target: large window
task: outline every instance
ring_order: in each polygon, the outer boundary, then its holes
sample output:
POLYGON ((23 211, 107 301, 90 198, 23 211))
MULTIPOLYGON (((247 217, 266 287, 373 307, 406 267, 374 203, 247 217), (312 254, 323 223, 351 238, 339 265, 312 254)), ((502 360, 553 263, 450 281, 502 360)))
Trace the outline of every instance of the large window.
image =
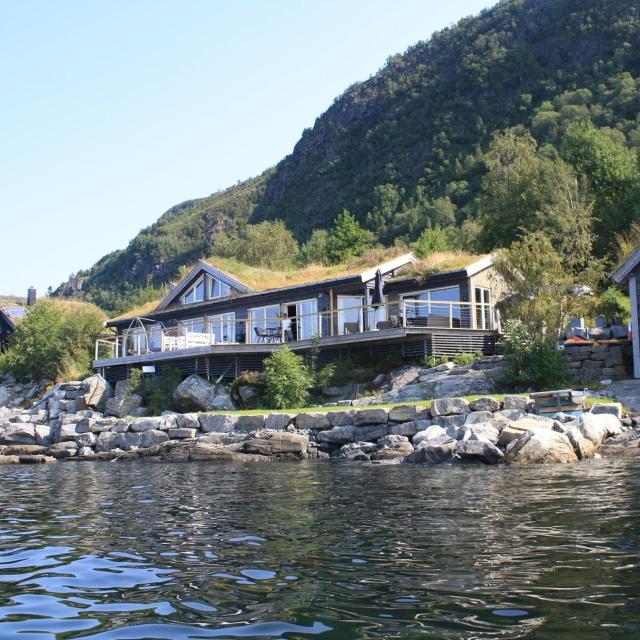
POLYGON ((452 317, 457 319, 461 318, 461 304, 450 304, 460 302, 460 290, 458 286, 428 290, 411 294, 405 297, 407 301, 406 306, 407 319, 430 316, 439 316, 452 317))
POLYGON ((210 316, 207 319, 209 327, 209 332, 215 336, 215 343, 230 343, 236 341, 235 330, 235 313, 227 313, 218 315, 210 316))
POLYGON ((230 296, 231 290, 229 286, 223 282, 215 278, 211 277, 209 279, 209 298, 216 298, 230 296))
MULTIPOLYGON (((338 331, 339 335, 363 332, 364 326, 365 300, 363 296, 348 296, 338 295, 337 303, 338 309, 338 331)), ((368 330, 373 330, 377 328, 378 323, 386 320, 386 307, 382 305, 376 307, 370 306, 366 309, 368 330)))
POLYGON ((180 322, 181 332, 184 336, 187 332, 190 333, 206 333, 206 327, 204 318, 197 318, 195 319, 186 320, 180 322))
POLYGON ((280 321, 281 310, 280 305, 269 305, 269 306, 254 308, 249 310, 250 316, 250 321, 248 341, 255 341, 256 337, 255 329, 273 329, 281 327, 281 319, 280 321))
POLYGON ((189 304, 204 301, 205 297, 205 287, 204 278, 202 277, 196 282, 194 286, 185 293, 182 299, 184 304, 189 304))
POLYGON ((488 288, 480 287, 475 287, 474 293, 476 317, 476 328, 481 329, 491 329, 492 327, 490 290, 488 288))

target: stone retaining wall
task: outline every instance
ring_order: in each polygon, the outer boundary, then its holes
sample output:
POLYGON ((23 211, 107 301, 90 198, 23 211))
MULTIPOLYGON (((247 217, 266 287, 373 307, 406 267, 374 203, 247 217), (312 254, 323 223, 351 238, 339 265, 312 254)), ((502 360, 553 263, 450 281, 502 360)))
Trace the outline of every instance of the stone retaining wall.
POLYGON ((567 360, 568 372, 572 380, 579 382, 591 382, 606 379, 616 379, 628 377, 632 374, 632 349, 630 341, 626 340, 612 343, 598 343, 591 345, 565 348, 563 352, 567 360))

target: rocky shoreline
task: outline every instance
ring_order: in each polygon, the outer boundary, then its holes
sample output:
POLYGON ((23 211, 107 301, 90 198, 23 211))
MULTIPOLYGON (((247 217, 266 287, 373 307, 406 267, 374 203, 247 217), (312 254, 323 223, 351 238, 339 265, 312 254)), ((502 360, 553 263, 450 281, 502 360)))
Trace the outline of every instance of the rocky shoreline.
POLYGON ((428 407, 417 404, 405 404, 389 409, 378 407, 328 408, 311 413, 268 412, 256 414, 218 413, 166 413, 157 417, 139 417, 104 415, 110 412, 128 410, 127 395, 122 382, 114 393, 99 375, 83 381, 59 385, 32 407, 0 420, 0 463, 49 463, 61 460, 90 460, 103 461, 139 459, 148 461, 225 460, 249 461, 318 460, 338 459, 378 463, 440 463, 473 462, 486 464, 513 463, 527 464, 575 462, 600 456, 599 452, 640 454, 640 435, 633 420, 622 416, 622 406, 616 403, 595 405, 590 412, 577 417, 559 414, 552 418, 532 414, 532 402, 523 396, 507 396, 501 401, 488 396, 468 402, 461 398, 438 398, 428 407))

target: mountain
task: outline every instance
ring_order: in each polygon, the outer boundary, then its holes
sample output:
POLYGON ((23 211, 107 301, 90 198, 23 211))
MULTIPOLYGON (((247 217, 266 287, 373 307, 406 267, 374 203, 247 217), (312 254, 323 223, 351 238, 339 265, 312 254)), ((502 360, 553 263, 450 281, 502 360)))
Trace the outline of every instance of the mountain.
POLYGON ((338 213, 346 207, 386 245, 399 238, 410 241, 417 230, 433 225, 459 225, 476 216, 476 202, 485 168, 483 156, 495 132, 516 126, 531 131, 541 146, 554 150, 567 123, 588 119, 628 147, 640 149, 640 6, 637 0, 506 0, 474 17, 466 18, 389 60, 383 69, 366 81, 349 87, 302 135, 291 154, 261 176, 206 198, 189 201, 170 209, 157 222, 134 238, 127 248, 104 257, 88 271, 81 272, 57 290, 58 295, 80 294, 113 311, 149 298, 185 264, 211 254, 217 234, 246 224, 281 218, 301 242, 316 228, 329 228, 338 213))

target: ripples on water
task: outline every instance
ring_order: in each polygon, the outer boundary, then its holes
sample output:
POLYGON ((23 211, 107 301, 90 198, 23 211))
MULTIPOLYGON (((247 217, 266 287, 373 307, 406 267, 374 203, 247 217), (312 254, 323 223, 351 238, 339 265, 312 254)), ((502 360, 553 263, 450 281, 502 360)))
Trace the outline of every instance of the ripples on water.
POLYGON ((585 464, 531 468, 375 466, 352 463, 220 465, 207 464, 69 463, 43 467, 0 467, 0 639, 86 638, 108 640, 239 638, 439 638, 468 640, 489 638, 578 639, 640 638, 640 462, 602 461, 585 464))

